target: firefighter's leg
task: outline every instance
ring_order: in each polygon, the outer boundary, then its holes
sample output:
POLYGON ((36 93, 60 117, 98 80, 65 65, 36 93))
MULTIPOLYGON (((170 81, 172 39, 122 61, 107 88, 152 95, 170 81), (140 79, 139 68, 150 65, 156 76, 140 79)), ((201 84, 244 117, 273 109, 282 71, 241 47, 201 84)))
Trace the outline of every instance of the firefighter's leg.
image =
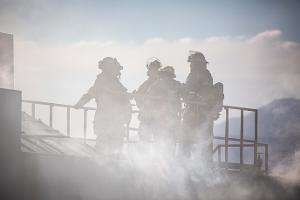
POLYGON ((212 153, 213 149, 212 142, 213 137, 212 132, 213 124, 210 122, 206 122, 201 125, 201 129, 199 131, 199 136, 197 140, 197 145, 195 145, 195 149, 194 156, 196 160, 200 160, 205 164, 211 164, 213 160, 213 156, 212 153))
POLYGON ((143 154, 146 156, 150 156, 150 155, 152 151, 153 135, 153 131, 154 131, 152 126, 148 124, 141 122, 140 126, 139 137, 139 141, 137 145, 136 144, 137 150, 136 148, 138 154, 143 154))
POLYGON ((153 139, 153 131, 154 131, 152 126, 148 124, 142 122, 140 123, 139 138, 141 142, 151 142, 153 139))
POLYGON ((95 120, 94 123, 94 133, 97 137, 96 140, 95 149, 97 153, 102 154, 104 150, 103 147, 104 149, 103 142, 103 135, 105 135, 106 128, 101 126, 99 122, 95 120))
POLYGON ((106 138, 107 142, 107 153, 110 155, 119 157, 122 152, 123 148, 124 137, 125 135, 125 128, 123 124, 121 123, 114 123, 113 126, 111 126, 108 134, 106 138))

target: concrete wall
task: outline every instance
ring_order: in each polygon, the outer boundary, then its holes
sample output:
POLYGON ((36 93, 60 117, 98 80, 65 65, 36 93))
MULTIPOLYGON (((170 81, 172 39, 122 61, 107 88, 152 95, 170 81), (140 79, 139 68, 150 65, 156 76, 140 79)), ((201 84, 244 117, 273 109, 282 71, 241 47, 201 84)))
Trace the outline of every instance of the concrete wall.
POLYGON ((0 88, 0 161, 1 165, 0 172, 0 199, 12 199, 10 195, 15 194, 16 188, 19 181, 19 175, 21 163, 20 145, 21 125, 21 92, 13 90, 5 89, 0 88))

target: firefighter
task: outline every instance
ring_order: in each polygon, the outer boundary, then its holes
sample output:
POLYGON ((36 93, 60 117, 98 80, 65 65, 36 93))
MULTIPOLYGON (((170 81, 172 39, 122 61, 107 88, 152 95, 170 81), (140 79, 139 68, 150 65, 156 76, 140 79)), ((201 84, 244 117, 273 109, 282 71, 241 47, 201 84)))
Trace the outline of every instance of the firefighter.
POLYGON ((177 134, 180 129, 181 103, 181 83, 174 78, 176 77, 174 68, 170 66, 166 66, 160 70, 160 79, 155 82, 148 90, 146 94, 146 99, 145 104, 152 105, 152 109, 149 111, 153 117, 153 123, 155 128, 154 135, 155 142, 162 144, 162 147, 165 147, 166 153, 175 154, 175 149, 177 134))
POLYGON ((208 162, 212 162, 213 123, 218 118, 222 108, 224 95, 223 94, 223 84, 219 83, 213 84, 213 79, 207 67, 208 63, 204 56, 201 52, 197 52, 191 51, 187 61, 190 62, 190 72, 184 85, 184 95, 183 99, 185 104, 182 123, 183 129, 181 140, 181 153, 190 159, 191 155, 200 157, 208 162))
POLYGON ((107 155, 115 155, 119 153, 122 147, 125 131, 124 125, 129 123, 131 119, 131 111, 130 98, 127 92, 127 90, 122 84, 119 79, 123 68, 119 63, 116 58, 107 57, 99 61, 98 66, 102 71, 98 76, 92 87, 89 89, 87 93, 83 95, 75 106, 75 108, 79 108, 83 106, 92 99, 95 99, 97 106, 96 112, 94 118, 94 133, 97 137, 96 144, 96 150, 100 153, 107 155))
POLYGON ((148 60, 147 63, 146 67, 148 71, 147 72, 148 79, 144 82, 142 84, 134 94, 135 100, 140 112, 139 113, 138 119, 140 120, 140 128, 139 135, 141 140, 147 142, 149 142, 153 140, 153 131, 154 127, 153 122, 153 117, 150 112, 153 106, 149 104, 145 105, 145 95, 153 83, 154 84, 160 78, 160 74, 159 70, 162 66, 161 62, 156 58, 153 57, 148 60))

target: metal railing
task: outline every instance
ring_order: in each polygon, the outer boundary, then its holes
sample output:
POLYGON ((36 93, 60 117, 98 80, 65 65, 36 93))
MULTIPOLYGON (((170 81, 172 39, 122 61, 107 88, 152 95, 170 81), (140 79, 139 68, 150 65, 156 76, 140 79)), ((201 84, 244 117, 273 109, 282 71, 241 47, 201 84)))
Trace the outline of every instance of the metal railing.
MULTIPOLYGON (((254 167, 257 164, 258 146, 263 146, 265 151, 265 170, 267 173, 268 167, 268 145, 264 144, 258 143, 258 111, 257 109, 242 107, 224 105, 223 107, 225 111, 225 126, 224 137, 216 136, 212 137, 216 140, 220 140, 224 141, 224 144, 219 144, 214 148, 213 153, 218 152, 218 161, 222 160, 221 159, 221 148, 224 148, 225 154, 225 167, 227 168, 229 162, 228 159, 229 147, 239 147, 240 155, 240 165, 243 166, 244 164, 244 147, 253 147, 253 163, 254 167), (229 138, 229 118, 230 110, 236 110, 240 111, 240 138, 229 138), (248 140, 244 138, 244 112, 246 111, 253 112, 255 117, 254 124, 254 140, 248 140), (239 144, 230 144, 228 141, 239 142, 239 144)), ((66 126, 67 131, 66 136, 71 138, 71 132, 70 128, 71 124, 71 109, 77 109, 71 105, 53 103, 38 101, 26 100, 22 100, 23 103, 31 104, 31 116, 36 119, 36 105, 43 105, 49 107, 49 126, 53 129, 53 112, 55 107, 60 107, 65 108, 67 112, 66 117, 67 121, 66 126)), ((82 107, 81 110, 83 110, 83 139, 85 143, 87 139, 87 115, 89 111, 95 111, 97 108, 89 107, 82 107)), ((139 129, 131 127, 130 128, 129 124, 126 125, 127 129, 126 136, 127 142, 131 142, 130 139, 130 131, 139 131, 139 129)), ((133 109, 131 112, 136 113, 140 112, 137 109, 133 109)), ((137 105, 132 104, 133 107, 137 105)))
MULTIPOLYGON (((31 104, 31 115, 35 120, 36 116, 36 105, 41 105, 48 106, 49 108, 49 125, 52 129, 53 127, 53 108, 56 107, 61 107, 66 109, 67 113, 66 117, 67 119, 66 127, 67 129, 67 136, 70 137, 71 137, 71 133, 70 129, 71 125, 71 107, 72 109, 76 109, 74 106, 70 105, 53 103, 38 101, 26 100, 22 100, 23 103, 26 103, 31 104)), ((80 109, 82 109, 84 114, 83 123, 84 121, 83 134, 83 139, 86 140, 87 126, 87 112, 92 110, 95 111, 96 109, 97 108, 89 107, 84 107, 80 109)))
MULTIPOLYGON (((262 147, 264 148, 264 152, 259 154, 264 154, 264 171, 267 175, 268 171, 268 144, 261 143, 257 143, 256 147, 262 147)), ((223 148, 227 147, 223 144, 219 144, 213 149, 213 153, 214 155, 217 151, 217 160, 220 165, 222 162, 222 155, 221 153, 223 148)), ((254 140, 244 140, 244 142, 248 142, 247 144, 243 143, 243 148, 246 147, 253 147, 254 149, 254 140)), ((239 168, 242 169, 245 164, 244 161, 244 159, 241 155, 240 157, 239 168)), ((239 144, 229 144, 228 143, 227 148, 230 147, 241 148, 241 145, 239 144)), ((239 142, 241 140, 234 138, 228 138, 229 141, 239 142)), ((227 170, 229 166, 229 164, 228 159, 227 161, 225 161, 224 166, 227 170)), ((222 137, 216 137, 216 136, 213 138, 218 139, 225 139, 222 137)), ((259 167, 263 167, 257 165, 256 163, 252 165, 259 167)), ((240 155, 244 153, 240 151, 240 155)), ((256 155, 256 159, 257 161, 257 157, 256 155)))
MULTIPOLYGON (((225 146, 225 163, 228 163, 228 151, 229 143, 230 139, 232 142, 233 138, 229 138, 229 110, 236 110, 240 111, 240 138, 234 141, 236 141, 240 143, 238 147, 240 148, 240 165, 243 165, 244 159, 244 149, 245 145, 244 142, 249 142, 253 143, 253 164, 256 165, 257 163, 257 157, 258 137, 258 110, 256 109, 243 107, 231 106, 224 106, 225 112, 225 138, 224 136, 225 143, 224 148, 225 146), (255 117, 254 122, 254 140, 245 140, 244 137, 244 112, 246 111, 253 112, 255 117)), ((217 139, 221 138, 215 137, 213 138, 217 139)))

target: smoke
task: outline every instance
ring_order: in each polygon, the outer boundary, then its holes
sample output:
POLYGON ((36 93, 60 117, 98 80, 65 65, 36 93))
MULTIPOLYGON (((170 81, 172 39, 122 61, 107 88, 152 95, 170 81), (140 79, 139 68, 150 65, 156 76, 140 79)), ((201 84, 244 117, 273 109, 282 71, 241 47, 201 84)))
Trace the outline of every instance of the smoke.
POLYGON ((39 43, 17 38, 16 43, 16 85, 23 90, 23 94, 26 98, 52 100, 63 102, 75 102, 80 93, 84 93, 93 82, 97 74, 97 62, 105 56, 115 56, 124 67, 121 78, 123 83, 131 90, 136 89, 146 77, 146 60, 153 56, 158 57, 164 65, 174 66, 178 81, 184 81, 189 70, 187 61, 188 51, 192 49, 202 51, 209 62, 208 68, 211 72, 216 82, 224 82, 225 98, 225 103, 253 107, 258 107, 280 97, 291 97, 300 98, 299 93, 296 92, 300 84, 300 49, 298 43, 281 39, 282 32, 278 30, 271 30, 247 37, 221 37, 197 38, 184 37, 173 40, 158 37, 149 39, 144 42, 134 43, 122 43, 114 41, 88 41, 84 40, 70 43, 55 44, 39 43), (29 80, 23 77, 24 72, 35 77, 29 80), (64 94, 68 90, 68 97, 64 94))
MULTIPOLYGON (((130 149, 130 153, 121 160, 112 160, 107 158, 106 160, 101 157, 97 159, 101 170, 109 168, 115 172, 109 178, 115 180, 125 176, 134 194, 133 196, 123 196, 122 199, 171 199, 184 199, 188 200, 192 199, 219 200, 217 199, 232 200, 259 200, 296 199, 299 192, 296 184, 291 185, 274 178, 270 176, 266 176, 257 171, 233 172, 228 172, 219 168, 209 165, 203 160, 187 160, 176 157, 170 157, 170 154, 162 150, 161 146, 154 144, 150 144, 148 151, 143 148, 137 146, 130 149)), ((110 187, 118 193, 120 190, 119 185, 111 185, 110 187)), ((91 192, 88 188, 85 194, 96 194, 96 192, 91 192)))
POLYGON ((300 193, 299 180, 292 178, 296 174, 299 178, 299 151, 295 155, 295 159, 272 172, 271 176, 266 176, 258 171, 252 170, 240 172, 227 171, 214 165, 208 164, 205 160, 200 158, 191 160, 179 156, 175 156, 166 148, 166 143, 162 141, 159 143, 129 143, 124 145, 122 154, 113 156, 104 156, 100 154, 90 158, 67 156, 60 155, 56 156, 50 155, 32 155, 24 154, 26 157, 25 161, 29 167, 23 167, 22 170, 25 174, 30 172, 26 177, 26 184, 33 184, 29 195, 35 195, 33 199, 110 199, 141 199, 156 200, 160 199, 173 200, 187 200, 194 199, 217 200, 222 199, 227 200, 266 200, 297 199, 300 193), (273 178, 276 172, 281 176, 273 178), (287 177, 284 179, 280 177, 287 177))
POLYGON ((300 151, 298 150, 291 156, 283 160, 276 165, 272 170, 271 175, 278 177, 284 182, 290 184, 296 184, 300 185, 300 151))
MULTIPOLYGON (((162 197, 165 199, 198 199, 205 194, 201 194, 206 188, 215 187, 219 184, 223 183, 225 179, 218 170, 213 169, 210 165, 206 165, 205 162, 199 161, 189 161, 189 160, 177 157, 164 148, 166 144, 163 142, 161 143, 140 143, 128 147, 128 154, 122 156, 123 160, 116 161, 116 166, 122 171, 131 172, 134 190, 137 196, 140 195, 147 199, 161 199, 162 197)), ((101 156, 97 160, 98 166, 104 166, 111 162, 110 158, 105 162, 101 156)))
MULTIPOLYGON (((162 199, 171 200, 182 199, 187 200, 194 199, 217 200, 221 199, 240 200, 259 200, 296 199, 299 192, 299 179, 293 179, 297 173, 299 178, 299 152, 295 153, 295 158, 290 160, 290 162, 284 161, 281 167, 271 173, 272 176, 265 176, 261 172, 253 170, 238 172, 229 172, 215 165, 208 164, 202 157, 191 160, 172 154, 168 147, 168 144, 164 139, 159 142, 149 142, 125 143, 121 155, 105 156, 100 154, 91 158, 77 158, 59 155, 58 157, 46 156, 42 155, 36 156, 38 161, 35 163, 29 160, 26 162, 35 164, 33 171, 30 177, 35 179, 34 191, 40 195, 38 199, 61 199, 61 195, 66 199, 162 199)), ((205 142, 198 141, 199 144, 205 144, 205 142)), ((167 116, 160 116, 163 120, 167 116)), ((158 131, 159 135, 164 134, 158 131)))

